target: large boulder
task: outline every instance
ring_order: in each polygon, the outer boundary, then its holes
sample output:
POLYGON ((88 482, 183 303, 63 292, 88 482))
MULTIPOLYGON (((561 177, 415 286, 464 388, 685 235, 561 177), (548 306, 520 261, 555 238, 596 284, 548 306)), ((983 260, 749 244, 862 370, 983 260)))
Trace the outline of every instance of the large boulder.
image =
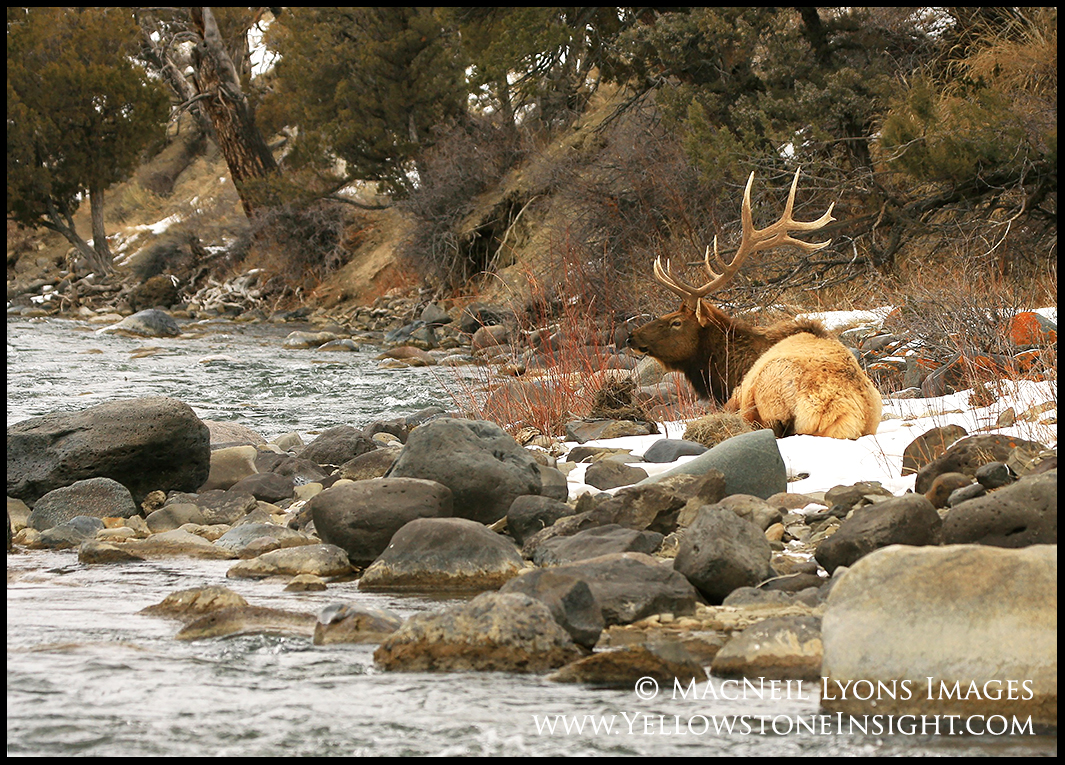
POLYGON ((1024 547, 1035 544, 1057 544, 1057 477, 1055 469, 1048 472, 1024 477, 1016 483, 985 495, 954 505, 944 519, 942 534, 943 544, 959 544, 974 543, 1013 548, 1024 547))
MULTIPOLYGON (((627 624, 651 615, 660 613, 689 614, 694 612, 696 604, 702 600, 695 588, 684 576, 665 563, 643 553, 626 552, 608 554, 559 566, 548 570, 569 575, 586 582, 599 604, 605 625, 627 624)), ((507 590, 518 587, 517 583, 508 583, 507 590)), ((523 574, 522 578, 540 573, 523 574)))
POLYGON ((1038 545, 1017 550, 978 545, 952 545, 941 547, 891 546, 871 553, 852 566, 830 592, 822 622, 824 692, 820 703, 827 712, 843 714, 1001 716, 1023 722, 1031 715, 1033 724, 1055 726, 1057 706, 1057 545, 1038 545))
POLYGON ((555 569, 535 569, 508 581, 499 591, 521 593, 537 599, 545 603, 558 624, 564 628, 578 645, 591 649, 595 646, 605 625, 600 605, 587 582, 572 573, 568 573, 555 569))
POLYGON ((387 670, 420 671, 485 671, 540 672, 561 666, 580 657, 582 653, 569 636, 555 621, 546 605, 540 601, 521 593, 483 593, 472 600, 439 613, 417 614, 411 617, 374 651, 375 662, 387 670))
POLYGON ((364 573, 359 584, 360 590, 412 590, 422 592, 476 592, 498 588, 519 573, 524 565, 521 555, 512 541, 490 530, 482 524, 462 518, 419 518, 408 523, 395 533, 389 545, 364 573))
POLYGON ((94 478, 75 482, 69 486, 54 489, 38 500, 27 520, 27 525, 41 531, 54 527, 77 516, 86 516, 96 518, 115 517, 128 518, 139 513, 128 489, 118 482, 108 478, 94 478))
POLYGON ((765 499, 774 494, 787 491, 787 471, 771 430, 756 430, 729 438, 691 460, 641 481, 639 485, 658 482, 678 474, 701 475, 712 469, 719 469, 725 476, 725 494, 749 494, 765 499))
POLYGON ((299 458, 321 465, 339 466, 362 454, 375 450, 376 446, 370 437, 363 431, 352 426, 342 425, 325 430, 299 452, 299 458))
POLYGON ((731 592, 741 587, 754 586, 773 575, 770 564, 772 550, 761 529, 729 509, 712 505, 701 509, 681 540, 674 562, 674 569, 682 574, 712 602, 719 603, 731 592))
POLYGON ((308 504, 317 534, 325 542, 343 548, 354 566, 366 566, 373 562, 388 546, 394 534, 409 522, 419 518, 449 518, 453 511, 453 494, 447 487, 434 481, 411 478, 382 478, 339 484, 328 488, 311 499, 308 504))
POLYGON ((915 481, 915 492, 923 494, 929 491, 935 478, 940 474, 954 472, 974 477, 977 469, 990 462, 1006 462, 1015 449, 1019 447, 1037 452, 1045 448, 1039 443, 1001 434, 981 434, 964 438, 950 446, 942 455, 918 469, 915 481))
POLYGON ((942 520, 930 501, 922 494, 906 494, 902 496, 858 508, 839 527, 834 534, 817 544, 815 558, 831 574, 840 566, 848 566, 874 550, 894 544, 919 545, 938 545, 942 520))
POLYGON ((7 495, 32 503, 51 490, 85 479, 100 477, 110 478, 126 486, 138 504, 153 490, 195 492, 208 477, 210 468, 210 438, 208 428, 187 404, 171 398, 148 397, 107 403, 71 413, 53 413, 9 425, 7 444, 8 466, 7 495))
POLYGON ((535 459, 509 435, 493 422, 442 418, 428 422, 412 431, 403 450, 388 477, 420 478, 439 482, 450 489, 453 495, 455 515, 489 525, 504 517, 516 496, 541 494, 542 485, 535 459))

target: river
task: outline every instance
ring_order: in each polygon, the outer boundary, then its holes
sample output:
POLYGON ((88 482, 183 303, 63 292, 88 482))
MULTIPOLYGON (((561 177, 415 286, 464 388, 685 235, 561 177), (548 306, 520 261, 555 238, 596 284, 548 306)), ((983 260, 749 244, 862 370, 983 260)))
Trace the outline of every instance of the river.
MULTIPOLYGON (((277 582, 225 579, 230 562, 175 559, 116 565, 83 566, 73 551, 23 551, 8 557, 7 648, 7 742, 9 755, 180 756, 227 755, 738 755, 742 756, 979 755, 1055 755, 1056 736, 947 735, 862 733, 818 714, 817 685, 759 691, 723 686, 719 679, 681 695, 664 686, 654 698, 642 698, 633 690, 607 690, 553 683, 544 677, 503 673, 386 673, 374 667, 371 646, 314 646, 305 638, 243 637, 187 643, 173 640, 177 623, 137 613, 177 589, 225 583, 253 604, 313 612, 336 601, 351 601, 408 615, 443 605, 431 599, 360 593, 355 582, 333 584, 323 593, 285 593, 277 582)), ((430 405, 454 407, 446 386, 453 373, 432 368, 379 369, 374 347, 348 354, 282 349, 281 340, 295 327, 214 322, 202 336, 144 340, 98 334, 86 323, 52 319, 8 319, 8 424, 52 411, 70 411, 119 398, 163 394, 189 403, 201 418, 239 421, 269 438, 294 430, 307 438, 324 428, 408 414, 430 405)))

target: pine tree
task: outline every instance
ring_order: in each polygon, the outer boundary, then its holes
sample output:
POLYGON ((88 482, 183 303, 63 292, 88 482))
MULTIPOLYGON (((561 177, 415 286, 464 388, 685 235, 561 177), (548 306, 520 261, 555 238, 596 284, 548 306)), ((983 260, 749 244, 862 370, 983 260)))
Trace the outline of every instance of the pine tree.
POLYGON ((7 86, 8 218, 24 226, 42 227, 58 232, 74 245, 97 272, 109 273, 114 270, 103 224, 103 198, 106 188, 130 175, 146 146, 162 138, 169 102, 164 92, 129 58, 135 51, 136 34, 130 14, 122 8, 8 8, 7 86), (94 243, 90 246, 77 232, 72 217, 87 192, 90 202, 94 243))

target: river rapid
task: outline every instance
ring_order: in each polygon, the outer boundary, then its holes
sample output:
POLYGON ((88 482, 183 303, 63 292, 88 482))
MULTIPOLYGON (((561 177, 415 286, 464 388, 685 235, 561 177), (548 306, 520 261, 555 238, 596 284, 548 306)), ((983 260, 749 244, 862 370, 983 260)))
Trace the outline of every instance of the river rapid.
MULTIPOLYGON (((224 584, 257 605, 313 612, 339 600, 392 610, 402 616, 442 607, 447 601, 359 592, 356 582, 333 583, 325 593, 285 593, 280 582, 225 579, 232 562, 174 559, 115 565, 81 566, 74 551, 22 551, 8 555, 7 646, 7 745, 9 755, 67 755, 634 755, 849 756, 872 755, 1055 755, 1056 736, 949 735, 945 722, 939 735, 855 730, 844 720, 819 716, 817 685, 739 686, 716 679, 680 694, 672 688, 609 690, 553 683, 542 676, 501 673, 386 673, 373 666, 373 646, 313 646, 309 639, 260 636, 185 642, 174 641, 178 623, 137 613, 179 588, 224 584)), ((374 348, 342 354, 282 348, 283 337, 297 327, 213 322, 199 335, 145 340, 98 334, 90 324, 56 319, 8 319, 8 424, 53 411, 72 411, 119 398, 165 395, 187 402, 202 419, 232 420, 253 428, 269 439, 296 430, 308 441, 316 431, 342 424, 360 426, 434 405, 455 408, 447 389, 455 373, 437 368, 380 369, 374 348)))

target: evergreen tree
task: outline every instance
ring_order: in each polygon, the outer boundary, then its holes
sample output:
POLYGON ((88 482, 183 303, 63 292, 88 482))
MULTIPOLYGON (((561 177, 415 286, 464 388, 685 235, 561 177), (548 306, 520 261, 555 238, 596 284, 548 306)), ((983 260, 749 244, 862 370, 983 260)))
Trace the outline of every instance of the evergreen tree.
POLYGON ((447 31, 429 9, 397 7, 294 8, 270 29, 270 40, 282 56, 276 72, 278 90, 271 96, 286 106, 301 135, 293 162, 317 163, 320 169, 340 158, 347 166, 334 185, 353 179, 378 180, 400 193, 410 187, 418 153, 433 142, 434 131, 464 114, 466 93, 462 67, 447 31))
POLYGON ((108 273, 114 270, 103 224, 103 194, 110 185, 130 176, 146 146, 162 138, 169 105, 165 94, 130 57, 135 51, 135 31, 130 13, 120 8, 32 8, 8 8, 7 84, 8 218, 24 226, 49 228, 65 236, 97 271, 108 273), (85 192, 89 195, 94 243, 91 247, 76 231, 72 218, 85 192))

